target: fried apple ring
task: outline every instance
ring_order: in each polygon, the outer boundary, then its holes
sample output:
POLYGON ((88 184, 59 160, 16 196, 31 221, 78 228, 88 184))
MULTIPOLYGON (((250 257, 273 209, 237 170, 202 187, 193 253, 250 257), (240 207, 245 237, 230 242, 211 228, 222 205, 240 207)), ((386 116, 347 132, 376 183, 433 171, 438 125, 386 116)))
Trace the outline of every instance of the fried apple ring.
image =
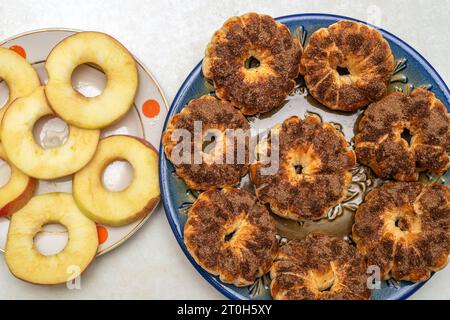
POLYGON ((265 207, 257 203, 256 198, 246 191, 233 188, 225 188, 221 190, 210 190, 202 193, 190 208, 184 230, 184 241, 188 250, 196 262, 205 270, 220 277, 221 281, 239 286, 246 286, 252 284, 259 277, 269 271, 277 251, 278 245, 276 234, 275 222, 265 207))
POLYGON ((319 117, 314 115, 309 115, 302 120, 295 116, 289 118, 271 130, 270 138, 262 141, 259 145, 260 160, 250 165, 250 177, 255 186, 257 197, 264 203, 268 203, 274 213, 282 217, 294 220, 317 220, 325 217, 329 209, 338 204, 346 195, 352 176, 349 171, 355 164, 355 153, 348 147, 344 136, 329 123, 322 123, 319 117), (271 161, 265 162, 265 153, 267 152, 275 155, 271 161), (269 172, 270 168, 278 169, 273 172, 269 172))
POLYGON ((312 34, 302 56, 301 63, 301 72, 304 76, 309 93, 320 102, 331 109, 345 111, 354 111, 384 97, 387 92, 387 86, 390 80, 394 66, 394 58, 388 43, 378 31, 364 24, 351 21, 343 20, 331 25, 327 28, 321 28, 312 34))
POLYGON ((367 257, 368 264, 378 266, 383 280, 391 278, 415 282, 426 281, 432 273, 441 269, 448 263, 448 256, 450 252, 450 191, 446 186, 437 184, 429 185, 418 182, 390 182, 372 190, 367 194, 363 203, 357 211, 353 228, 353 239, 357 244, 358 251, 367 257))
POLYGON ((446 148, 450 146, 449 123, 447 110, 440 100, 431 92, 417 87, 409 96, 399 92, 391 94, 379 101, 370 105, 358 125, 359 131, 355 138, 357 159, 362 163, 371 167, 378 176, 383 178, 392 177, 397 180, 404 181, 416 181, 421 171, 429 170, 438 175, 444 174, 448 168, 450 161, 446 148), (404 135, 405 130, 409 135, 404 135))
POLYGON ((229 18, 224 24, 213 36, 207 48, 203 62, 203 73, 206 78, 212 80, 216 89, 216 93, 221 99, 229 100, 239 108, 243 114, 249 115, 266 112, 282 105, 289 93, 294 89, 299 70, 299 66, 302 49, 298 39, 292 37, 288 28, 284 25, 276 21, 271 16, 248 13, 242 16, 229 18))

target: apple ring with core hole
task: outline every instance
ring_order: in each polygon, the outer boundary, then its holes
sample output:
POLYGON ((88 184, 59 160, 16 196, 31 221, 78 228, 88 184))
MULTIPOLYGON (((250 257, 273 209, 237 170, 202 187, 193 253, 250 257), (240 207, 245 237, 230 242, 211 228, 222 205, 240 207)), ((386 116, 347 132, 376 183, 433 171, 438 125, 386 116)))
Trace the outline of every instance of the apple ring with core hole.
POLYGON ((96 224, 83 215, 70 194, 62 193, 51 193, 32 198, 28 204, 12 216, 11 223, 9 229, 5 253, 6 262, 12 274, 18 278, 30 283, 46 285, 60 284, 72 280, 82 273, 90 264, 96 256, 98 245, 98 238, 96 224), (69 235, 67 244, 61 252, 51 256, 45 256, 38 251, 34 243, 34 238, 42 229, 43 225, 56 223, 66 227, 69 235))
POLYGON ((4 185, 0 187, 0 217, 9 216, 22 208, 30 199, 33 195, 36 185, 36 180, 27 176, 11 163, 7 158, 2 145, 0 143, 0 159, 7 163, 10 168, 10 178, 4 185))
POLYGON ((256 150, 259 160, 250 165, 250 178, 254 185, 257 197, 263 203, 268 203, 273 213, 284 218, 300 221, 311 220, 318 220, 326 217, 329 210, 340 203, 346 197, 352 178, 350 169, 354 167, 356 160, 355 152, 348 146, 343 134, 330 123, 324 122, 316 115, 311 114, 302 119, 295 116, 290 117, 270 130, 270 136, 259 143, 256 150), (278 160, 271 155, 278 155, 278 160))
POLYGON ((54 114, 48 105, 44 92, 44 87, 39 87, 30 95, 26 97, 18 99, 10 106, 4 116, 1 127, 2 142, 8 159, 17 167, 26 174, 37 179, 54 179, 66 176, 75 173, 85 166, 94 156, 98 143, 100 135, 100 130, 91 130, 81 129, 73 126, 69 126, 69 134, 65 142, 61 145, 56 147, 45 149, 36 142, 33 133, 33 128, 37 121, 46 116, 54 114))
POLYGON ((135 60, 125 47, 113 38, 105 34, 97 32, 81 32, 63 39, 50 53, 45 65, 49 78, 45 91, 50 104, 55 113, 68 123, 84 129, 96 129, 103 128, 116 122, 124 116, 132 106, 138 85, 138 75, 135 60), (106 87, 100 95, 95 97, 86 97, 73 89, 71 81, 72 73, 77 66, 88 63, 93 64, 101 68, 107 79, 106 87))
POLYGON ((241 16, 229 18, 220 29, 216 31, 206 49, 202 67, 205 78, 211 80, 216 90, 216 94, 219 98, 230 101, 245 115, 251 115, 267 112, 281 106, 295 86, 302 52, 302 47, 297 37, 293 38, 287 26, 274 20, 272 17, 251 12, 241 16))
POLYGON ((27 96, 32 93, 34 89, 40 86, 40 80, 35 70, 28 62, 28 61, 12 50, 5 48, 0 48, 0 79, 6 82, 9 90, 9 97, 5 105, 0 108, 0 123, 4 114, 11 103, 16 99, 25 96, 27 96))
POLYGON ((444 104, 430 91, 420 88, 416 88, 409 94, 395 92, 390 94, 381 100, 369 105, 358 123, 358 132, 355 137, 355 150, 358 160, 362 164, 370 167, 378 177, 385 178, 391 177, 396 180, 405 181, 418 181, 420 173, 428 170, 439 176, 445 174, 450 165, 450 158, 447 151, 450 146, 450 117, 444 104))
POLYGON ((159 203, 160 193, 158 177, 158 153, 149 142, 135 137, 123 135, 115 135, 101 140, 96 153, 92 161, 74 176, 73 183, 73 192, 75 200, 82 211, 91 219, 99 223, 110 226, 122 226, 130 223, 148 214, 159 203), (102 179, 102 174, 109 164, 119 160, 126 161, 133 167, 133 179, 130 185, 124 190, 115 192, 105 188, 102 179))
POLYGON ((181 112, 174 115, 169 121, 162 137, 162 143, 167 158, 171 161, 175 168, 177 176, 181 178, 189 188, 197 190, 204 190, 236 186, 248 171, 250 138, 247 134, 250 130, 250 126, 246 118, 228 102, 211 96, 203 96, 196 99, 191 100, 181 112), (186 141, 183 132, 192 138, 191 141, 187 141, 188 147, 184 148, 186 141), (198 139, 195 138, 198 133, 198 139))
POLYGON ((420 182, 387 182, 366 194, 364 201, 358 208, 355 215, 355 221, 352 228, 352 237, 359 252, 366 257, 368 264, 378 266, 380 280, 386 280, 392 278, 398 281, 422 282, 428 279, 432 273, 443 269, 449 262, 448 256, 450 252, 450 189, 446 186, 439 183, 427 184, 420 182))
POLYGON ((312 34, 301 58, 300 72, 304 77, 309 93, 322 104, 331 109, 352 112, 384 97, 387 93, 387 88, 394 69, 394 58, 389 45, 379 31, 364 24, 352 21, 342 20, 331 25, 327 28, 321 28, 312 34))
POLYGON ((253 284, 255 280, 269 271, 278 249, 278 243, 276 237, 276 226, 274 220, 265 206, 259 203, 253 195, 247 191, 235 188, 227 187, 220 190, 211 189, 200 194, 189 210, 188 217, 184 229, 184 241, 187 249, 195 261, 206 271, 219 277, 222 282, 233 284, 239 287, 247 286, 253 284))

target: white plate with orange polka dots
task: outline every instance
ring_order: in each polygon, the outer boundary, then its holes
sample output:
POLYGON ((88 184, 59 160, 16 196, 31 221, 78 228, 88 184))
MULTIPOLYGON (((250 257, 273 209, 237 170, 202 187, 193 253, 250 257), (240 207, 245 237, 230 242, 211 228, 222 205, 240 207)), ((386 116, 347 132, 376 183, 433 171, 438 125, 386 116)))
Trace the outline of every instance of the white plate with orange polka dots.
MULTIPOLYGON (((139 87, 134 101, 134 105, 122 120, 114 125, 102 130, 102 137, 118 134, 127 134, 145 139, 158 149, 163 126, 167 113, 167 103, 160 87, 153 76, 139 60, 135 58, 137 65, 139 77, 139 87)), ((44 66, 48 55, 54 46, 63 39, 80 31, 69 29, 43 29, 23 33, 0 42, 0 46, 13 50, 25 57, 35 68, 43 85, 47 82, 47 75, 44 66)), ((72 76, 72 84, 75 89, 85 96, 92 97, 100 94, 106 85, 106 77, 98 68, 88 65, 82 65, 76 68, 72 76)), ((98 225, 99 242, 98 255, 106 253, 114 249, 131 237, 145 222, 151 214, 151 211, 145 217, 129 225, 116 228, 98 225)), ((47 117, 40 120, 34 127, 34 135, 37 142, 43 147, 54 147, 63 143, 68 134, 68 126, 58 118, 51 118, 47 117)), ((52 255, 62 250, 67 242, 67 232, 62 225, 46 225, 43 229, 35 238, 35 243, 39 251, 45 255, 52 255)), ((120 191, 127 187, 132 178, 132 169, 127 162, 117 161, 109 165, 104 172, 103 178, 104 186, 111 191, 120 191)), ((40 181, 35 194, 41 194, 53 192, 71 192, 73 178, 69 176, 58 180, 40 181)), ((9 220, 5 218, 0 218, 0 252, 5 248, 6 241, 9 225, 9 220)), ((0 187, 8 182, 10 175, 10 168, 4 161, 0 160, 0 187)), ((8 98, 8 87, 0 78, 0 108, 4 106, 8 98)))

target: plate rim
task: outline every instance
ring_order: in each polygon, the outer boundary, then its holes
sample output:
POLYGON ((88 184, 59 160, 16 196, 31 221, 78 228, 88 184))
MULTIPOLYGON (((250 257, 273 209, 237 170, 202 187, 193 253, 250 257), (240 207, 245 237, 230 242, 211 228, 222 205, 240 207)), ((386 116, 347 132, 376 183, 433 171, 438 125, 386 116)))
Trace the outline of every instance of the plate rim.
MULTIPOLYGON (((163 165, 167 160, 164 153, 164 149, 161 142, 160 146, 159 165, 160 175, 159 173, 163 207, 173 234, 186 257, 198 272, 206 281, 227 298, 233 300, 239 300, 243 298, 234 292, 226 289, 223 283, 219 281, 212 275, 199 266, 188 251, 184 243, 183 235, 178 233, 178 229, 175 214, 175 209, 172 204, 168 199, 170 195, 168 191, 168 180, 163 178, 167 173, 163 165)), ((410 53, 428 72, 432 76, 439 86, 442 86, 443 92, 448 101, 450 101, 450 90, 445 82, 433 66, 415 49, 410 45, 390 32, 361 20, 346 16, 323 13, 299 13, 280 16, 275 18, 276 21, 309 17, 313 19, 316 18, 334 20, 349 20, 359 22, 370 26, 380 31, 385 36, 397 43, 401 45, 402 49, 410 53)), ((171 104, 163 128, 163 132, 166 128, 169 120, 173 115, 175 106, 178 105, 180 100, 186 95, 189 83, 193 80, 193 75, 201 69, 203 58, 190 72, 179 88, 171 104)), ((422 287, 428 280, 417 284, 409 290, 397 297, 397 300, 405 300, 422 287)))
MULTIPOLYGON (((0 46, 2 46, 6 43, 12 41, 21 37, 30 35, 35 34, 49 32, 72 32, 77 33, 87 31, 80 29, 75 28, 55 27, 45 28, 34 29, 19 33, 6 38, 0 41, 0 46)), ((140 230, 150 217, 155 210, 160 206, 161 199, 156 206, 147 214, 145 218, 140 221, 126 236, 119 241, 109 247, 97 252, 96 257, 97 258, 116 249, 127 241, 136 233, 140 230)), ((165 108, 168 113, 170 109, 168 102, 163 90, 159 83, 151 72, 139 58, 127 48, 127 49, 133 57, 136 62, 144 71, 150 78, 157 89, 162 99, 165 108)), ((4 249, 0 249, 0 253, 4 253, 4 249)), ((159 167, 157 172, 160 173, 159 167)), ((164 121, 164 127, 165 125, 165 119, 164 121)))

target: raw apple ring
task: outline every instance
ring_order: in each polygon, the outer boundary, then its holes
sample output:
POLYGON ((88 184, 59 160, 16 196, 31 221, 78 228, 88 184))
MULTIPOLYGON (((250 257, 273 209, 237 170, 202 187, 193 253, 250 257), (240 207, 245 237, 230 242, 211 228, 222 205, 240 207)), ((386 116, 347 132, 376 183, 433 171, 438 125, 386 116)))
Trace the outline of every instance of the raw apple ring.
POLYGON ((98 245, 98 237, 96 224, 81 213, 70 194, 62 193, 51 193, 32 198, 28 204, 15 214, 12 217, 9 229, 5 253, 6 262, 11 272, 18 278, 31 283, 47 285, 64 283, 70 280, 74 273, 82 273, 96 256, 98 245), (66 247, 60 252, 51 256, 42 255, 36 248, 34 244, 34 238, 41 230, 45 224, 58 223, 66 227, 69 235, 66 247))
POLYGON ((115 122, 125 115, 132 105, 138 86, 138 74, 134 58, 125 47, 108 35, 97 32, 81 32, 64 39, 52 50, 47 59, 45 66, 48 73, 49 80, 45 89, 47 97, 52 108, 58 115, 68 123, 84 129, 97 129, 105 127, 115 122), (107 78, 106 86, 101 95, 94 97, 86 97, 74 90, 71 83, 71 76, 76 67, 89 62, 100 67, 104 72, 107 78))
POLYGON ((69 135, 66 142, 62 145, 54 148, 44 149, 35 141, 33 134, 33 128, 36 122, 43 117, 49 115, 54 115, 47 103, 43 87, 39 87, 30 95, 26 97, 18 99, 10 106, 4 116, 0 130, 1 131, 2 141, 8 159, 17 167, 27 175, 39 179, 53 179, 63 177, 75 173, 85 166, 92 158, 96 150, 100 134, 100 130, 90 130, 80 129, 73 126, 69 126, 69 135))
POLYGON ((14 51, 6 48, 0 48, 0 78, 6 82, 9 90, 9 98, 5 105, 0 110, 0 123, 9 105, 16 99, 31 94, 34 89, 40 85, 39 77, 34 69, 27 61, 14 51))
POLYGON ((144 140, 135 137, 123 135, 115 135, 101 140, 96 154, 91 162, 74 176, 73 183, 73 192, 75 200, 82 211, 91 219, 99 223, 111 226, 120 226, 128 224, 146 215, 159 203, 160 193, 158 177, 158 153, 151 144, 144 140), (124 160, 129 162, 133 168, 134 173, 133 182, 124 190, 116 192, 107 190, 102 183, 102 174, 108 165, 117 160, 124 160))
POLYGON ((36 180, 25 175, 8 160, 1 144, 0 145, 0 160, 7 162, 11 169, 11 175, 9 181, 4 186, 0 187, 0 217, 9 216, 22 208, 29 200, 33 195, 36 184, 36 180))

